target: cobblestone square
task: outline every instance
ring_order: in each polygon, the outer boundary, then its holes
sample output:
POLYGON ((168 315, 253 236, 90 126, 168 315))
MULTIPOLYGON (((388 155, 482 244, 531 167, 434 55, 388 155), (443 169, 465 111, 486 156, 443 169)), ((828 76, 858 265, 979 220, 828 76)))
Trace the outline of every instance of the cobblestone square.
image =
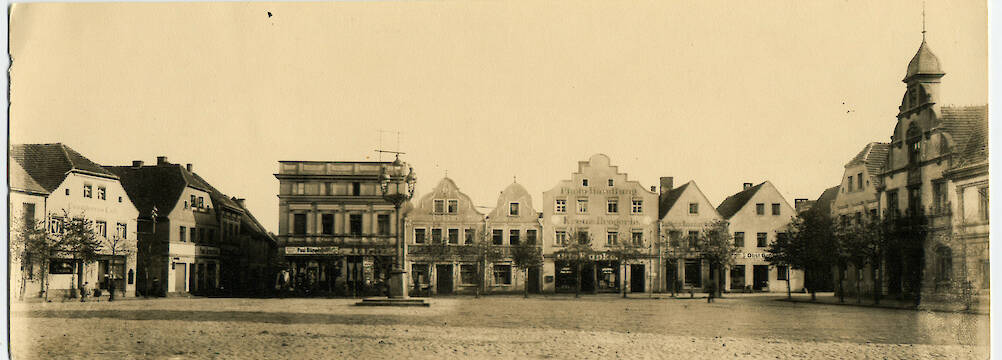
POLYGON ((987 359, 988 316, 978 315, 779 302, 779 296, 734 296, 709 303, 700 299, 651 299, 639 296, 625 300, 610 294, 577 298, 566 296, 541 296, 524 299, 514 296, 431 298, 429 308, 355 307, 355 299, 235 299, 181 298, 114 302, 14 304, 12 322, 13 356, 17 359, 68 358, 202 358, 245 359, 286 358, 364 358, 368 359, 461 357, 470 358, 682 358, 686 357, 776 359, 813 358, 867 358, 912 359, 920 358, 987 359))

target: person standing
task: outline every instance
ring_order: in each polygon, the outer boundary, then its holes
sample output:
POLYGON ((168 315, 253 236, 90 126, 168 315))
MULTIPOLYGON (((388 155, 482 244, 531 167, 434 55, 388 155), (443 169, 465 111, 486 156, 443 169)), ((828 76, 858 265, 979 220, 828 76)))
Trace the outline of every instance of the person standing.
POLYGON ((114 300, 115 296, 116 282, 114 275, 110 276, 109 277, 108 285, 109 295, 109 302, 114 300))
POLYGON ((85 303, 88 292, 88 282, 85 281, 81 286, 80 291, 80 301, 85 303))

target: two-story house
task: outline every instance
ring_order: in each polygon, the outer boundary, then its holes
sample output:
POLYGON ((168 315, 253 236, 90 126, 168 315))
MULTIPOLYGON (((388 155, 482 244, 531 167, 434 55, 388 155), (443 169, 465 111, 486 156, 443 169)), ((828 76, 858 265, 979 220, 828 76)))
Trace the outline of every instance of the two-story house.
MULTIPOLYGON (((660 182, 659 205, 659 223, 661 238, 665 240, 660 242, 664 272, 661 289, 665 291, 688 289, 701 291, 710 279, 709 264, 703 260, 695 249, 695 240, 701 233, 705 227, 722 218, 693 180, 678 187, 673 187, 673 177, 661 177, 660 182)), ((732 269, 733 275, 730 289, 744 289, 743 272, 732 269)))
POLYGON ((493 263, 489 269, 490 273, 490 291, 501 292, 523 291, 525 285, 531 293, 541 293, 542 276, 541 267, 532 267, 526 270, 525 274, 521 274, 510 256, 512 247, 523 245, 531 245, 541 251, 542 247, 541 234, 542 230, 540 216, 533 205, 532 197, 524 187, 520 184, 513 182, 502 191, 498 198, 494 209, 488 214, 486 226, 491 237, 491 243, 502 247, 502 257, 493 263))
POLYGON ((734 243, 739 250, 735 263, 726 274, 727 288, 733 288, 734 280, 742 281, 745 286, 757 291, 783 292, 787 291, 787 280, 791 290, 798 291, 803 288, 803 272, 799 270, 792 270, 785 266, 771 266, 765 259, 766 250, 770 243, 779 238, 787 235, 788 227, 792 219, 796 215, 795 211, 770 181, 766 181, 757 185, 750 183, 743 183, 743 190, 728 197, 717 207, 717 211, 724 219, 728 220, 734 243))
MULTIPOLYGON (((118 176, 108 171, 71 148, 60 143, 48 144, 28 144, 12 145, 9 155, 32 181, 48 193, 41 210, 36 196, 32 202, 22 201, 22 210, 24 214, 35 212, 34 220, 47 223, 49 232, 62 233, 67 217, 89 221, 100 245, 98 262, 86 264, 71 253, 59 253, 56 259, 49 259, 45 276, 31 279, 39 281, 47 277, 47 286, 42 285, 39 291, 47 291, 50 299, 63 295, 72 295, 86 282, 91 289, 108 289, 113 281, 118 296, 134 296, 136 288, 136 236, 138 210, 128 196, 118 176)), ((22 174, 19 180, 29 193, 38 196, 44 195, 22 174)), ((32 295, 37 293, 34 287, 28 293, 32 295)))

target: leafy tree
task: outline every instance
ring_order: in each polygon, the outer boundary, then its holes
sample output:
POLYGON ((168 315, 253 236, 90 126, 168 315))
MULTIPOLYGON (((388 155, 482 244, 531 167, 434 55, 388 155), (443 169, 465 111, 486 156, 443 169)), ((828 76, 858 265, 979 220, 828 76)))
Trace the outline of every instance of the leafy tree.
MULTIPOLYGON (((770 243, 766 250, 765 260, 774 266, 785 266, 789 269, 799 266, 798 258, 804 250, 797 246, 803 244, 792 241, 789 235, 787 236, 778 236, 774 242, 770 243)), ((788 299, 792 298, 789 273, 786 279, 788 299)))
POLYGON ((581 276, 582 266, 590 261, 589 256, 596 253, 592 246, 592 239, 590 233, 583 231, 571 231, 571 237, 565 246, 554 252, 557 258, 565 259, 573 265, 575 269, 575 298, 580 297, 581 285, 581 276))
MULTIPOLYGON (((21 219, 11 217, 10 261, 21 264, 19 300, 23 300, 27 284, 36 272, 42 277, 42 285, 46 285, 47 263, 53 254, 53 238, 50 238, 44 225, 34 221, 25 221, 21 219)), ((43 286, 42 292, 46 290, 43 286)))
MULTIPOLYGON (((62 231, 56 234, 59 251, 71 255, 77 265, 81 267, 97 260, 102 246, 101 242, 97 237, 92 220, 82 217, 70 217, 68 213, 64 211, 64 216, 59 218, 58 221, 62 222, 62 231)), ((77 274, 74 271, 72 283, 76 283, 80 280, 76 278, 77 274)), ((76 292, 71 288, 71 295, 76 292)))
POLYGON ((806 211, 797 215, 787 227, 787 241, 781 242, 774 242, 767 251, 767 260, 774 264, 783 263, 794 269, 804 270, 807 281, 807 288, 811 292, 812 300, 816 300, 816 291, 822 285, 819 280, 824 278, 820 275, 831 271, 832 262, 832 256, 836 251, 836 244, 831 217, 819 211, 806 211))
MULTIPOLYGON (((114 235, 110 237, 104 237, 103 241, 100 241, 100 245, 105 251, 110 254, 113 259, 121 255, 127 255, 132 253, 131 249, 129 249, 127 240, 126 238, 127 234, 120 234, 116 231, 114 235)), ((115 295, 114 286, 113 284, 109 284, 109 301, 114 301, 115 295)), ((111 275, 110 281, 115 282, 114 276, 115 274, 113 270, 109 268, 111 275)), ((123 291, 126 289, 119 289, 123 291)))
POLYGON ((477 231, 474 237, 474 242, 457 248, 462 257, 473 258, 476 263, 477 269, 477 282, 475 292, 475 297, 479 298, 482 293, 486 293, 487 273, 486 268, 487 264, 492 263, 504 257, 504 252, 502 246, 492 244, 491 234, 487 230, 485 225, 483 229, 477 231))
POLYGON ((683 244, 680 237, 681 231, 672 224, 662 224, 662 230, 659 238, 658 244, 663 249, 662 254, 666 260, 670 269, 671 276, 666 280, 670 282, 671 296, 675 297, 678 290, 678 264, 685 259, 695 255, 687 244, 683 244))
POLYGON ((620 281, 620 285, 623 298, 627 298, 627 292, 625 284, 626 270, 627 263, 633 260, 644 258, 646 256, 639 250, 641 249, 638 244, 633 244, 622 241, 608 248, 608 252, 616 258, 620 263, 621 270, 619 269, 623 275, 623 281, 620 281))
POLYGON ((520 244, 511 248, 512 252, 511 251, 512 260, 516 267, 523 271, 523 282, 524 298, 528 298, 528 270, 533 267, 539 266, 543 263, 543 259, 541 249, 534 244, 530 244, 527 242, 521 242, 520 244))
POLYGON ((733 239, 729 231, 729 223, 725 220, 717 220, 706 225, 698 237, 698 242, 696 247, 702 257, 710 263, 712 283, 711 296, 721 297, 720 274, 723 269, 733 264, 735 257, 739 251, 733 244, 733 239))

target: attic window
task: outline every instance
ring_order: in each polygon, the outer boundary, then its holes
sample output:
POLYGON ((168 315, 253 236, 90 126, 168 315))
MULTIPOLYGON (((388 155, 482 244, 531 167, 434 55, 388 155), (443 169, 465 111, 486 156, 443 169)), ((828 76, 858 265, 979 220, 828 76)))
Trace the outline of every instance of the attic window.
POLYGON ((583 187, 587 187, 589 184, 587 183, 589 183, 588 179, 582 179, 582 185, 583 187))
POLYGON ((65 189, 65 195, 70 195, 70 189, 65 189))
POLYGON ((118 198, 118 202, 120 203, 124 200, 123 199, 120 195, 118 198))

